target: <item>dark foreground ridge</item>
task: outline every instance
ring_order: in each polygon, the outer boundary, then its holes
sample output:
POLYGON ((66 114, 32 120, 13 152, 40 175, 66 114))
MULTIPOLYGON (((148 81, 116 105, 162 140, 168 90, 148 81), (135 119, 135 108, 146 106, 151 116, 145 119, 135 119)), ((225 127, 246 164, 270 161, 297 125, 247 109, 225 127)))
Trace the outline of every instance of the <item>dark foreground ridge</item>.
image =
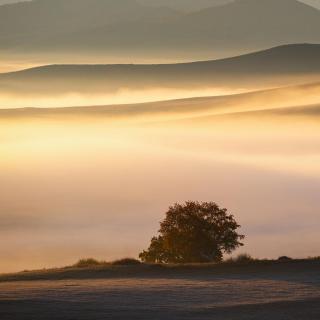
POLYGON ((320 320, 320 260, 313 260, 273 261, 253 261, 245 263, 224 263, 216 265, 108 265, 85 268, 70 267, 61 269, 29 272, 0 276, 0 319, 7 320, 106 320, 131 319, 174 320, 178 319, 221 320, 320 320))
POLYGON ((304 275, 313 274, 317 277, 320 277, 320 259, 306 259, 304 260, 290 260, 284 261, 262 260, 236 263, 204 264, 180 264, 182 265, 148 264, 125 265, 103 264, 94 266, 82 267, 73 266, 62 268, 33 271, 25 271, 13 274, 6 274, 0 275, 0 282, 43 280, 102 279, 151 278, 193 278, 202 279, 228 277, 230 278, 244 275, 249 278, 276 275, 285 275, 287 276, 300 274, 304 275))
POLYGON ((106 312, 102 305, 91 305, 90 303, 64 302, 59 301, 45 302, 37 302, 25 300, 18 303, 15 301, 0 301, 0 315, 2 319, 11 320, 37 320, 50 319, 65 320, 69 319, 86 320, 98 320, 102 319, 123 320, 137 320, 146 319, 160 320, 164 319, 177 320, 193 320, 197 319, 206 320, 212 319, 217 320, 284 320, 318 320, 320 313, 320 299, 308 299, 310 300, 292 301, 285 301, 244 305, 240 305, 228 307, 207 308, 203 310, 179 310, 175 307, 168 307, 164 312, 160 309, 144 309, 123 310, 123 308, 117 308, 114 306, 106 312), (55 313, 59 308, 59 314, 55 313))

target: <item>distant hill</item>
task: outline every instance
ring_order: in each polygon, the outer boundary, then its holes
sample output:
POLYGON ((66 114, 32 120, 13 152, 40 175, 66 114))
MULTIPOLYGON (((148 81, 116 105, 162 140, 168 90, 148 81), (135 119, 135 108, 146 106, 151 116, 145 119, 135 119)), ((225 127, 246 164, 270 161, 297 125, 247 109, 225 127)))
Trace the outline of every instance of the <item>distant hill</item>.
MULTIPOLYGON (((146 5, 160 7, 169 7, 174 8, 178 10, 188 11, 192 11, 201 9, 217 5, 220 5, 228 3, 233 1, 235 0, 196 0, 198 1, 192 0, 137 0, 138 2, 143 4, 146 5)), ((6 4, 10 4, 20 2, 31 1, 33 0, 0 0, 0 5, 6 4)), ((53 3, 57 0, 51 0, 53 3)))
POLYGON ((138 0, 139 2, 143 4, 148 5, 159 7, 163 6, 173 8, 180 11, 188 12, 197 11, 206 8, 222 5, 230 3, 234 1, 235 0, 179 0, 138 0))
POLYGON ((300 0, 300 1, 305 3, 316 8, 320 9, 320 0, 300 0))
MULTIPOLYGON (((222 5, 230 3, 236 0, 196 0, 198 1, 190 0, 136 0, 145 5, 160 7, 166 7, 175 8, 176 10, 189 11, 195 11, 210 7, 222 5)), ((320 9, 320 0, 298 0, 302 2, 320 9)), ((0 0, 0 5, 6 4, 10 4, 20 2, 31 1, 33 0, 0 0)), ((53 2, 56 0, 52 0, 53 2)))
MULTIPOLYGON (((198 1, 192 0, 137 0, 143 3, 148 5, 161 6, 165 6, 173 8, 176 8, 177 10, 190 11, 195 11, 210 7, 222 5, 230 3, 235 1, 237 0, 196 0, 198 1)), ((300 2, 305 3, 314 7, 320 9, 320 0, 299 0, 300 2)))
POLYGON ((0 0, 0 5, 9 4, 18 3, 16 2, 21 2, 24 0, 20 1, 22 0, 0 0))
POLYGON ((295 0, 236 0, 223 5, 215 5, 222 2, 212 0, 212 5, 207 8, 211 1, 187 1, 177 0, 171 1, 163 0, 163 6, 153 6, 162 1, 148 0, 154 2, 147 4, 147 0, 63 0, 40 0, 0 7, 0 51, 8 54, 35 54, 62 55, 66 53, 75 53, 79 56, 98 55, 131 57, 133 62, 138 57, 161 59, 191 59, 205 57, 223 57, 290 43, 320 43, 320 11, 295 0), (194 11, 188 12, 191 3, 194 11))
POLYGON ((35 94, 75 92, 92 92, 115 93, 124 88, 128 90, 142 90, 156 88, 191 89, 200 88, 238 88, 255 89, 308 82, 320 79, 320 45, 301 44, 283 46, 232 58, 218 60, 177 64, 143 65, 53 65, 34 68, 12 73, 0 74, 0 91, 18 94, 22 93, 35 94))
MULTIPOLYGON (((196 0, 198 1, 192 0, 138 0, 139 2, 147 5, 151 5, 159 7, 161 6, 165 6, 173 8, 187 12, 195 11, 210 7, 224 5, 235 1, 237 0, 196 0)), ((320 9, 320 0, 297 0, 304 3, 314 7, 320 9)), ((261 0, 256 0, 259 1, 261 0)))

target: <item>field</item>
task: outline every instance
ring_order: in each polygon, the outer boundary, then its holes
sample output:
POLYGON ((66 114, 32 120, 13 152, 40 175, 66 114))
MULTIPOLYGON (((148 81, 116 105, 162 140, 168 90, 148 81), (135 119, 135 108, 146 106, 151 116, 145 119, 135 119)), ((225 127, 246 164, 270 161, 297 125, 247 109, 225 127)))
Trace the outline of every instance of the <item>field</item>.
POLYGON ((119 319, 218 319, 229 320, 252 319, 267 320, 319 319, 320 313, 320 260, 301 261, 265 262, 235 265, 153 266, 144 265, 138 266, 112 266, 83 269, 68 268, 34 272, 25 272, 13 275, 3 275, 0 279, 0 318, 5 320, 52 319, 66 320, 119 319))

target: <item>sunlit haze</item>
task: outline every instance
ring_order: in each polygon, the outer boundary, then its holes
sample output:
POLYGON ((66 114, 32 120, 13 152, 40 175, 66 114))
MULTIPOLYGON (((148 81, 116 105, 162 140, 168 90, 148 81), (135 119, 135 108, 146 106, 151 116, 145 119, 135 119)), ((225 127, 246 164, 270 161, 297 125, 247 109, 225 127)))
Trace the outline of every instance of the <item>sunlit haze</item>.
POLYGON ((41 0, 24 3, 0 5, 0 273, 65 266, 87 257, 110 261, 117 258, 136 257, 149 244, 170 205, 187 201, 214 201, 234 214, 245 236, 245 246, 232 254, 247 252, 257 258, 299 257, 320 256, 320 199, 320 10, 316 1, 275 0, 193 1, 143 1, 41 0))

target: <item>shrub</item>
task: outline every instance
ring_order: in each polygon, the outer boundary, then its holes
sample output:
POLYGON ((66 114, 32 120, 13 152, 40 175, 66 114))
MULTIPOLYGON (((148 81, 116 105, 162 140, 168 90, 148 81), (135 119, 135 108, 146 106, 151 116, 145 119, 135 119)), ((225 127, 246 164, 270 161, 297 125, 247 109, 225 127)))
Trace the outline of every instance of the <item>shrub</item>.
POLYGON ((236 257, 228 258, 230 259, 225 260, 225 263, 239 263, 239 264, 252 262, 256 260, 253 258, 248 254, 241 254, 236 257))
POLYGON ((80 259, 77 263, 73 265, 73 267, 80 268, 85 268, 89 267, 98 266, 104 264, 104 262, 100 262, 95 259, 91 258, 86 258, 88 259, 80 259))
POLYGON ((248 254, 242 254, 238 255, 235 259, 235 263, 245 263, 254 261, 254 259, 248 254))
POLYGON ((293 260, 293 259, 287 256, 282 256, 278 258, 278 261, 289 261, 293 260))
POLYGON ((140 265, 141 263, 140 261, 133 258, 123 258, 125 259, 120 259, 113 262, 112 261, 112 265, 118 265, 122 266, 121 265, 125 266, 130 265, 140 265))

